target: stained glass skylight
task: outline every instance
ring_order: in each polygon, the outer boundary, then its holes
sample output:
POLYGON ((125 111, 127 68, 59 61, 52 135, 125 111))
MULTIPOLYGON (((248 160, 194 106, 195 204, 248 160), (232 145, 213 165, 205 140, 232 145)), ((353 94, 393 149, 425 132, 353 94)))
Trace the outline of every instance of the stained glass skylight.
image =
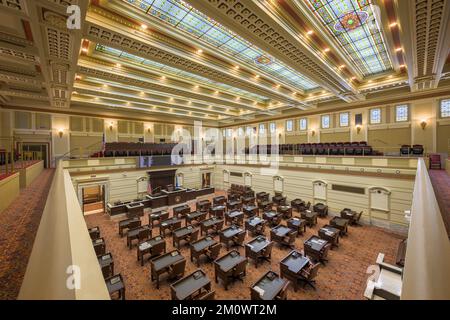
POLYGON ((255 100, 262 103, 267 103, 270 98, 259 95, 222 83, 191 73, 156 62, 151 60, 145 59, 129 53, 102 45, 98 44, 96 46, 96 51, 97 51, 120 58, 128 60, 135 63, 141 64, 153 70, 162 71, 187 80, 189 79, 197 81, 206 85, 211 86, 225 92, 236 95, 239 95, 245 98, 255 100))
POLYGON ((344 51, 351 59, 357 69, 365 76, 379 73, 392 69, 392 63, 389 57, 380 28, 375 17, 374 10, 370 0, 307 0, 308 5, 314 14, 326 28, 329 33, 338 41, 344 51))
POLYGON ((317 88, 317 84, 288 66, 270 56, 262 50, 258 48, 197 10, 182 0, 122 0, 129 3, 150 15, 166 22, 174 27, 190 34, 199 40, 208 43, 222 51, 226 52, 238 60, 255 65, 255 67, 277 79, 301 90, 307 90, 317 88))

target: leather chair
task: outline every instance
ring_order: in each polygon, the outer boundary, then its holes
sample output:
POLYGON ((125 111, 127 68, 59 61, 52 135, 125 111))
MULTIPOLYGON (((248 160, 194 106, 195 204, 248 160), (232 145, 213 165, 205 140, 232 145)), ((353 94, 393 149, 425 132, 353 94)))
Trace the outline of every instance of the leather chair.
POLYGON ((275 296, 274 300, 288 300, 287 298, 287 294, 289 286, 290 286, 290 282, 288 281, 287 281, 276 297, 275 296))
POLYGON ((412 150, 412 154, 415 155, 423 155, 424 151, 424 149, 422 145, 413 145, 412 150))
POLYGON ((402 145, 400 149, 400 155, 409 155, 411 151, 411 149, 410 145, 402 145))
POLYGON ((182 260, 177 262, 171 266, 169 268, 169 279, 173 280, 184 276, 185 269, 186 265, 186 260, 184 259, 182 260))
POLYGON ((292 230, 294 231, 289 232, 287 236, 283 237, 281 244, 288 247, 292 249, 295 249, 295 242, 298 232, 297 230, 292 230))
POLYGON ((232 281, 237 280, 242 281, 243 283, 243 279, 246 275, 246 273, 247 259, 244 260, 233 268, 231 275, 228 277, 230 277, 232 281))
POLYGON ((215 243, 217 244, 212 245, 206 252, 205 254, 210 262, 212 262, 218 258, 220 254, 221 244, 219 243, 215 243))
POLYGON ((234 245, 239 246, 243 246, 244 240, 245 240, 246 232, 244 231, 242 231, 240 232, 234 236, 233 236, 232 240, 234 244, 234 245))
POLYGON ((300 281, 304 282, 303 288, 307 285, 311 286, 314 290, 316 290, 315 283, 317 281, 313 280, 317 277, 319 268, 320 267, 320 263, 316 263, 316 264, 310 266, 306 269, 301 271, 300 274, 301 276, 300 281))

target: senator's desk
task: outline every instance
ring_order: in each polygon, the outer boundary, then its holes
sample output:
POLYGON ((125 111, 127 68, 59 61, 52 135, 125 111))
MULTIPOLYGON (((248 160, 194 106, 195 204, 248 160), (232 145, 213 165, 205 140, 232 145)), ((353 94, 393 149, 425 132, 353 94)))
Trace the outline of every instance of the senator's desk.
POLYGON ((243 225, 244 219, 244 213, 240 211, 236 210, 232 210, 234 211, 229 211, 226 213, 225 214, 225 224, 231 223, 234 224, 243 225))
POLYGON ((340 230, 334 227, 329 225, 326 225, 319 229, 318 233, 319 237, 330 242, 332 245, 332 247, 337 247, 339 246, 339 242, 340 230))
POLYGON ((258 202, 258 207, 260 210, 267 211, 272 210, 273 206, 273 202, 272 202, 268 200, 263 200, 265 201, 258 202))
POLYGON ((153 209, 169 206, 168 205, 168 196, 162 193, 155 193, 157 194, 147 195, 146 194, 146 198, 149 200, 150 200, 152 210, 153 209))
POLYGON ((242 199, 242 203, 245 205, 255 205, 256 201, 255 197, 253 196, 249 196, 251 197, 243 197, 242 199))
POLYGON ((111 204, 112 203, 108 203, 106 206, 107 213, 111 216, 128 213, 127 212, 127 210, 126 205, 132 202, 130 201, 126 201, 128 202, 119 202, 111 204))
POLYGON ((232 201, 228 201, 227 204, 227 209, 230 210, 240 210, 242 206, 242 202, 239 200, 234 200, 232 201))
POLYGON ((305 231, 306 233, 306 227, 307 223, 305 219, 303 219, 296 217, 290 218, 292 219, 287 220, 287 226, 292 229, 295 230, 297 230, 298 234, 303 234, 305 231))
POLYGON ((178 188, 173 191, 163 190, 161 192, 162 194, 167 195, 167 205, 170 206, 185 202, 186 202, 186 189, 182 188, 178 188))
POLYGON ((298 280, 302 278, 301 274, 301 270, 308 266, 311 260, 306 256, 302 255, 302 253, 296 250, 292 250, 284 259, 281 260, 280 265, 280 274, 282 278, 286 278, 292 282, 294 286, 294 290, 297 291, 298 280))
POLYGON ((160 230, 160 235, 165 235, 166 230, 168 229, 170 230, 170 234, 176 229, 180 228, 182 225, 182 220, 176 217, 172 217, 163 221, 161 221, 160 230))
POLYGON ((149 225, 145 225, 132 229, 130 229, 127 234, 127 244, 129 248, 130 249, 131 249, 133 240, 139 239, 139 235, 141 232, 145 232, 148 236, 147 238, 153 237, 152 236, 152 230, 149 225))
POLYGON ((219 236, 220 242, 226 245, 228 251, 229 247, 229 242, 232 241, 233 237, 240 233, 244 231, 243 229, 236 225, 232 225, 229 227, 224 229, 219 232, 219 236))
POLYGON ((263 214, 263 219, 265 219, 271 226, 275 226, 279 224, 281 221, 281 214, 273 210, 269 210, 271 211, 265 211, 263 214))
POLYGON ((342 236, 347 235, 348 229, 349 220, 347 219, 336 216, 330 220, 329 224, 334 227, 340 230, 341 237, 342 236))
POLYGON ((157 284, 157 288, 159 289, 159 276, 164 273, 169 272, 169 268, 176 263, 185 259, 178 250, 174 250, 158 257, 154 258, 150 261, 151 265, 151 281, 156 280, 157 284))
POLYGON ((154 222, 158 220, 159 224, 163 221, 169 218, 169 212, 165 210, 160 210, 162 211, 158 211, 150 213, 149 214, 149 222, 153 229, 154 225, 154 222))
POLYGON ((324 256, 326 248, 326 246, 330 243, 326 240, 322 239, 317 236, 313 235, 308 239, 304 242, 304 251, 306 255, 311 257, 316 260, 322 262, 324 262, 326 257, 324 256))
POLYGON ((118 222, 119 232, 119 234, 122 238, 123 234, 123 231, 126 229, 132 229, 141 226, 141 221, 139 217, 134 217, 134 218, 122 220, 118 222))
POLYGON ((356 223, 356 218, 358 214, 357 212, 350 209, 343 209, 340 213, 341 218, 348 219, 350 224, 352 224, 356 223))
POLYGON ((223 281, 226 291, 228 288, 229 281, 232 276, 233 272, 233 268, 242 263, 246 262, 248 259, 240 255, 238 251, 232 250, 223 256, 219 258, 214 261, 215 271, 215 282, 218 283, 218 279, 221 279, 223 281))
POLYGON ((186 200, 184 201, 194 200, 198 197, 205 196, 210 194, 214 194, 215 190, 213 187, 204 187, 206 188, 196 189, 187 189, 186 192, 186 196, 185 194, 186 200))
POLYGON ((114 263, 113 258, 111 253, 109 253, 102 255, 98 256, 98 261, 102 271, 104 278, 108 278, 114 275, 114 263))
POLYGON ((144 213, 144 204, 143 204, 139 202, 134 202, 126 205, 127 212, 126 214, 128 218, 138 217, 142 217, 144 213))
POLYGON ((264 232, 265 226, 267 222, 263 219, 257 216, 254 216, 245 221, 245 226, 246 230, 253 234, 264 234, 264 232))
POLYGON ((276 205, 278 206, 284 204, 286 200, 286 196, 285 198, 283 195, 276 195, 272 197, 272 202, 276 205))
POLYGON ((106 253, 106 247, 105 243, 104 238, 99 238, 97 239, 92 241, 93 246, 96 254, 98 257, 98 255, 102 255, 106 253))
POLYGON ((277 211, 282 214, 282 215, 284 219, 288 219, 292 217, 292 207, 287 205, 280 205, 277 207, 277 211))
POLYGON ((97 227, 89 228, 88 230, 91 240, 95 240, 99 238, 100 238, 100 229, 97 225, 97 227))
POLYGON ((264 192, 260 192, 256 194, 256 198, 258 202, 269 201, 269 197, 270 197, 269 193, 264 192))
POLYGON ((293 209, 297 210, 298 212, 302 211, 305 206, 305 201, 304 201, 300 199, 295 199, 291 201, 291 205, 293 209))
POLYGON ((247 218, 248 218, 259 215, 258 214, 258 207, 253 204, 249 205, 244 205, 243 208, 242 207, 244 213, 247 218))
POLYGON ((211 282, 205 273, 201 270, 196 270, 191 274, 177 281, 170 285, 171 292, 171 296, 172 300, 195 300, 199 296, 203 294, 211 291, 211 282))
POLYGON ((206 254, 206 253, 209 248, 218 243, 212 237, 208 236, 205 237, 200 239, 194 242, 190 243, 191 262, 192 261, 193 263, 193 259, 196 259, 197 266, 199 266, 199 260, 201 256, 201 255, 206 254))
POLYGON ((120 299, 125 300, 125 287, 121 274, 118 274, 105 280, 106 286, 110 295, 115 294, 113 293, 118 292, 119 296, 120 299))
POLYGON ((204 234, 208 234, 209 229, 213 229, 213 234, 217 233, 222 228, 224 224, 224 220, 220 218, 214 217, 211 218, 206 220, 205 220, 200 224, 201 228, 201 234, 206 233, 204 234))
POLYGON ((280 277, 274 271, 269 271, 261 277, 251 288, 251 300, 274 300, 280 293, 285 287, 289 281, 280 277))
POLYGON ((253 259, 255 263, 255 267, 257 268, 259 260, 263 258, 270 262, 271 254, 267 257, 264 257, 263 250, 272 242, 269 240, 264 236, 261 235, 257 237, 248 242, 245 246, 245 253, 247 258, 253 259))
POLYGON ((196 211, 188 213, 185 217, 186 223, 186 225, 191 224, 193 224, 193 221, 195 221, 198 223, 205 220, 207 215, 207 212, 196 211))
POLYGON ((210 209, 211 205, 211 202, 208 200, 200 200, 196 202, 196 210, 199 211, 206 212, 210 209))
POLYGON ((173 231, 173 246, 177 248, 180 248, 180 241, 188 239, 197 229, 192 226, 193 225, 188 225, 188 226, 177 229, 173 231))
POLYGON ((173 216, 178 217, 184 218, 189 212, 190 214, 190 206, 189 206, 186 204, 179 206, 173 208, 173 216))
POLYGON ((149 254, 150 254, 150 258, 152 258, 163 253, 166 253, 166 244, 165 239, 161 236, 157 236, 155 237, 150 239, 142 242, 138 244, 137 251, 137 260, 140 261, 142 266, 144 265, 144 258, 143 260, 144 255, 149 254))
POLYGON ((289 233, 293 231, 293 230, 286 226, 283 225, 279 225, 271 229, 270 233, 271 241, 274 241, 279 243, 283 243, 283 238, 287 236, 288 236, 289 233))
POLYGON ((213 206, 223 205, 226 204, 227 200, 228 199, 224 196, 218 196, 213 198, 213 206))
POLYGON ((317 224, 317 219, 318 213, 310 210, 306 210, 306 211, 301 212, 301 218, 306 220, 308 226, 312 227, 317 224))
POLYGON ((219 206, 214 206, 211 208, 210 209, 210 215, 213 216, 221 218, 225 217, 224 216, 224 212, 226 211, 226 207, 223 205, 217 205, 219 206))

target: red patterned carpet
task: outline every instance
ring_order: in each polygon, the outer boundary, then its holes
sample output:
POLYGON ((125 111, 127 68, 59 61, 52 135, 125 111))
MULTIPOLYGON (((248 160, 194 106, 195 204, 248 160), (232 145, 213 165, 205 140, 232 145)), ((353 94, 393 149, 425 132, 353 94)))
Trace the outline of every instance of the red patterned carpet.
POLYGON ((19 197, 6 209, 0 213, 0 297, 1 300, 17 298, 37 231, 50 187, 54 173, 54 169, 46 169, 26 189, 21 190, 19 197))
POLYGON ((433 187, 440 209, 449 237, 450 239, 450 177, 445 170, 429 170, 429 174, 433 187))
MULTIPOLYGON (((349 235, 340 239, 340 247, 332 250, 329 255, 329 262, 320 268, 317 280, 317 290, 315 291, 310 288, 300 289, 296 293, 290 288, 287 299, 362 299, 367 277, 366 271, 368 266, 374 264, 379 252, 386 253, 386 262, 393 263, 398 245, 402 237, 376 227, 365 226, 363 227, 349 227, 349 235)), ((115 265, 115 273, 121 273, 124 278, 127 299, 170 299, 170 289, 165 276, 161 276, 162 280, 160 290, 156 289, 156 285, 149 281, 150 263, 146 262, 143 267, 136 261, 136 245, 130 251, 126 245, 126 237, 120 238, 118 234, 117 221, 111 220, 107 214, 94 214, 85 217, 88 227, 100 226, 101 236, 105 239, 107 251, 112 253, 115 265)), ((289 253, 289 249, 285 249, 275 245, 273 249, 271 263, 266 262, 255 268, 252 262, 247 267, 247 275, 243 282, 234 282, 226 292, 222 285, 214 283, 214 271, 212 263, 201 262, 200 268, 204 270, 212 281, 212 287, 216 292, 216 299, 250 299, 249 287, 266 272, 271 269, 279 274, 279 261, 289 253)), ((303 242, 310 236, 317 233, 320 228, 328 222, 329 218, 324 218, 312 229, 308 228, 305 234, 297 238, 295 245, 297 249, 303 249, 303 242)), ((197 269, 196 265, 190 262, 189 248, 186 244, 180 252, 187 258, 186 275, 197 269)), ((173 249, 171 237, 167 236, 166 240, 168 252, 173 249)), ((144 224, 148 224, 148 215, 146 214, 143 219, 144 224)), ((226 254, 226 249, 222 246, 221 255, 226 254)), ((159 234, 159 229, 155 228, 153 235, 159 234)), ((239 248, 240 253, 245 256, 244 249, 239 248)), ((268 228, 265 236, 270 236, 268 228)), ((247 236, 246 242, 251 238, 247 236)), ((299 214, 295 212, 295 217, 299 214)))

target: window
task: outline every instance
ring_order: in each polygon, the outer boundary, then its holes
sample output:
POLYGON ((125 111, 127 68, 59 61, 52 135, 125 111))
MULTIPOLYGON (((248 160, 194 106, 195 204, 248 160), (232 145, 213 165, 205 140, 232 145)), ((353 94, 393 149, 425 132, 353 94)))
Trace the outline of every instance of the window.
POLYGON ((253 131, 253 128, 249 126, 247 127, 246 128, 246 134, 247 136, 251 136, 253 131))
POLYGON ((272 124, 271 122, 269 126, 270 132, 271 133, 275 133, 276 131, 276 123, 272 122, 272 124))
POLYGON ((244 135, 244 131, 242 127, 239 127, 238 130, 238 136, 243 136, 244 135))
POLYGON ((226 137, 226 129, 223 129, 222 132, 222 136, 225 137, 226 137))
POLYGON ((232 137, 233 129, 229 128, 227 129, 226 130, 226 136, 228 137, 232 137))
POLYGON ((395 109, 396 113, 396 122, 401 122, 408 121, 408 105, 400 105, 395 107, 397 108, 395 109))
POLYGON ((301 118, 299 121, 299 127, 301 131, 303 131, 307 130, 307 119, 305 118, 301 118))
POLYGON ((370 123, 373 124, 377 124, 381 123, 381 110, 380 108, 370 109, 370 123))
POLYGON ((349 125, 349 113, 347 112, 343 113, 340 113, 340 127, 348 127, 349 125))
POLYGON ((441 118, 443 118, 450 117, 450 99, 445 99, 447 100, 442 100, 440 106, 440 112, 441 118))
POLYGON ((259 124, 259 134, 264 134, 265 132, 265 125, 263 124, 259 124))
POLYGON ((321 122, 322 128, 330 128, 330 116, 328 115, 323 115, 321 118, 321 122))
POLYGON ((286 123, 286 132, 292 132, 293 130, 293 120, 287 120, 286 123))

